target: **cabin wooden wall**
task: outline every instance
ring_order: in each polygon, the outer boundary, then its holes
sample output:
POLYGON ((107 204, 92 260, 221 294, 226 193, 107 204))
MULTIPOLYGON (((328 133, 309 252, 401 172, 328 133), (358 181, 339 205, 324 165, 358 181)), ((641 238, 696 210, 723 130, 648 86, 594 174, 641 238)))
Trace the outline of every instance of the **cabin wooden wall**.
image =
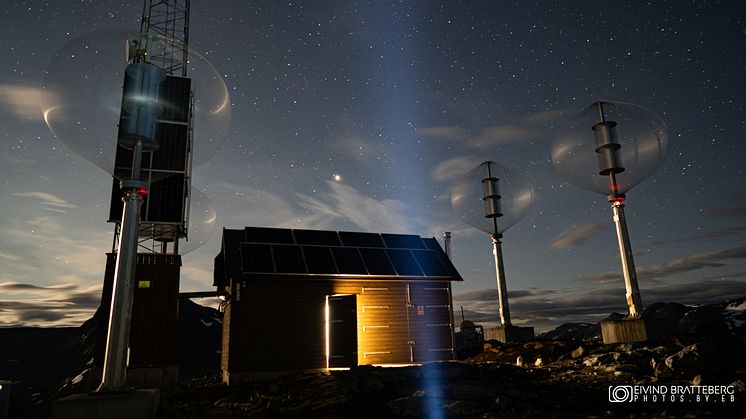
POLYGON ((326 334, 325 303, 327 295, 355 294, 357 298, 358 364, 392 364, 452 359, 453 353, 443 348, 453 348, 450 290, 450 282, 416 282, 369 280, 321 280, 317 279, 279 280, 270 278, 247 281, 238 289, 234 283, 230 301, 226 309, 223 325, 223 371, 231 373, 263 372, 326 368, 326 334), (427 306, 420 315, 410 300, 412 290, 417 298, 415 302, 427 306), (419 341, 418 353, 427 353, 427 357, 420 356, 413 358, 416 351, 412 348, 415 335, 419 341))

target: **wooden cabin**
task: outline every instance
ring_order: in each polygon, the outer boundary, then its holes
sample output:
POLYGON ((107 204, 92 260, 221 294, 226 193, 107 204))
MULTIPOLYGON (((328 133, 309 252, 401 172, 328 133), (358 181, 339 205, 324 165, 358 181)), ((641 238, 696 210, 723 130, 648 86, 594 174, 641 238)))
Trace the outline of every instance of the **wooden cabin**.
POLYGON ((248 227, 240 230, 223 229, 221 252, 215 258, 215 284, 226 302, 223 326, 221 370, 225 382, 230 383, 252 376, 281 371, 321 369, 369 364, 406 364, 455 359, 451 281, 463 281, 436 239, 410 235, 248 227))

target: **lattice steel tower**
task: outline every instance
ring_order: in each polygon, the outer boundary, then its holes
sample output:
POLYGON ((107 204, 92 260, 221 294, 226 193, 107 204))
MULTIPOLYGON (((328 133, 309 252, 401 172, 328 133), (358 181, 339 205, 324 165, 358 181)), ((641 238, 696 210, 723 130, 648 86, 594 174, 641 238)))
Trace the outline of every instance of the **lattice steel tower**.
MULTIPOLYGON (((154 42, 147 46, 130 45, 130 55, 142 54, 134 59, 156 65, 168 74, 161 90, 161 99, 165 103, 158 118, 156 128, 156 139, 159 145, 158 150, 144 153, 141 178, 150 185, 150 190, 143 203, 140 220, 138 253, 178 254, 178 239, 187 237, 187 230, 189 194, 191 180, 193 96, 191 89, 191 81, 187 76, 189 17, 190 0, 144 0, 140 33, 153 35, 154 42)), ((130 171, 132 166, 132 150, 119 146, 117 149, 109 221, 116 224, 113 252, 117 251, 116 246, 122 211, 121 191, 117 180, 130 171)))

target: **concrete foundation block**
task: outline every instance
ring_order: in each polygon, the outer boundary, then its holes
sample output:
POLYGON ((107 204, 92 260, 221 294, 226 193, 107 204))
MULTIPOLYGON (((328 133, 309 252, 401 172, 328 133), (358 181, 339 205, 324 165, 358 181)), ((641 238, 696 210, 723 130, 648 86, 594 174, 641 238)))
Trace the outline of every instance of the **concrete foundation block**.
POLYGON ((52 405, 52 419, 77 419, 81 418, 100 419, 128 419, 141 418, 146 419, 155 417, 159 401, 159 392, 156 388, 130 391, 82 394, 74 394, 54 401, 52 405))
POLYGON ((525 327, 510 325, 512 326, 500 326, 493 328, 484 330, 484 336, 486 340, 494 339, 504 343, 507 342, 525 342, 534 340, 535 336, 533 327, 525 327))
POLYGON ((160 367, 132 368, 128 368, 126 378, 126 382, 128 386, 137 389, 146 389, 157 388, 163 390, 173 390, 178 382, 179 374, 179 370, 178 366, 172 365, 160 367))
POLYGON ((668 319, 649 319, 640 317, 636 318, 629 317, 618 320, 606 320, 601 322, 601 331, 604 344, 639 342, 656 339, 677 334, 677 321, 668 319))

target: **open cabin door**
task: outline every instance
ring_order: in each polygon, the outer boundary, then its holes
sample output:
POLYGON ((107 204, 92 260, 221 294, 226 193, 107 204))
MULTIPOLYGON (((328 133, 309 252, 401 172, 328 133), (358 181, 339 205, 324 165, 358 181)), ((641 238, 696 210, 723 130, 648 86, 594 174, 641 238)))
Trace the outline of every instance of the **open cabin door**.
POLYGON ((336 295, 332 296, 328 296, 326 301, 328 313, 327 324, 327 364, 329 368, 342 367, 350 367, 358 365, 357 324, 356 295, 336 295))

